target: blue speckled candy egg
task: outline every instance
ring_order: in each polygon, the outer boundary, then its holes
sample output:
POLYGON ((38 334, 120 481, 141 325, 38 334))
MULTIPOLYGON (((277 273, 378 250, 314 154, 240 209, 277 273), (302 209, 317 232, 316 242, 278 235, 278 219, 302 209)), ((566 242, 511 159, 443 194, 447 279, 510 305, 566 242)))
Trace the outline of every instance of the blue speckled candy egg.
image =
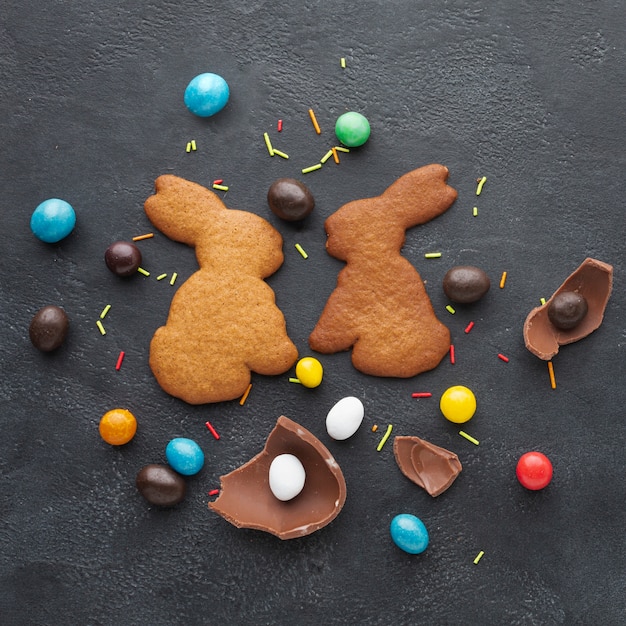
POLYGON ((32 231, 37 238, 48 243, 56 243, 70 234, 75 226, 76 220, 75 212, 72 206, 64 200, 53 198, 44 201, 36 207, 31 217, 30 225, 32 231))
POLYGON ((228 101, 229 97, 229 87, 225 79, 218 75, 213 73, 203 73, 193 78, 188 85, 184 94, 184 103, 191 112, 200 117, 209 117, 217 113, 224 108, 228 101))
POLYGON ((391 538, 398 547, 410 554, 419 554, 426 550, 429 542, 429 537, 427 529, 421 520, 417 517, 411 514, 399 514, 392 519, 390 526, 390 530, 391 538))
POLYGON ((196 442, 187 438, 174 438, 167 444, 165 452, 168 463, 174 470, 181 474, 188 476, 194 475, 200 471, 204 464, 204 455, 202 450, 196 442))

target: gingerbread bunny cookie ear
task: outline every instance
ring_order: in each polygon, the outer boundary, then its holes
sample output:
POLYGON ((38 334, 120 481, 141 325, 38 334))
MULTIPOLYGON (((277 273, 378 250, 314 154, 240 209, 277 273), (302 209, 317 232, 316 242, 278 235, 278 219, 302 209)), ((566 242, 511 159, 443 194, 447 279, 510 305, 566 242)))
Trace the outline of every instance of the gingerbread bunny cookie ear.
POLYGON ((251 381, 251 372, 267 375, 281 374, 288 370, 297 358, 297 350, 287 335, 284 317, 276 305, 274 292, 263 279, 278 269, 283 261, 281 236, 267 221, 250 212, 228 209, 211 191, 191 182, 172 176, 162 176, 157 181, 157 193, 146 201, 146 211, 155 225, 172 238, 194 246, 200 267, 177 291, 172 301, 166 325, 156 330, 150 345, 150 366, 158 382, 165 391, 192 404, 224 401, 242 396, 251 381))
POLYGON ((436 367, 450 348, 450 332, 436 317, 420 276, 413 267, 400 253, 404 240, 406 228, 432 219, 447 209, 455 200, 457 192, 446 184, 448 169, 439 165, 430 165, 405 174, 380 196, 349 202, 328 218, 326 225, 328 235, 327 250, 330 255, 347 262, 309 340, 311 348, 321 353, 333 353, 353 347, 352 360, 355 367, 364 373, 378 376, 409 377, 436 367))
POLYGON ((225 206, 217 195, 203 186, 173 175, 161 175, 155 182, 155 194, 151 196, 145 201, 144 209, 149 219, 156 227, 173 240, 181 242, 195 247, 199 233, 202 229, 204 223, 214 219, 215 213, 226 210, 225 206))

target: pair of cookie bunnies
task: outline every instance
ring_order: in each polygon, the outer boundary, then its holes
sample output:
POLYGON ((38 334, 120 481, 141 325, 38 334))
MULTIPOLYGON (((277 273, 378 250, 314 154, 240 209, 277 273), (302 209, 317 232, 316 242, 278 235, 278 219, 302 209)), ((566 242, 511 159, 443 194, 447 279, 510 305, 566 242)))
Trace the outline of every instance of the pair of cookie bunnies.
MULTIPOLYGON (((150 345, 150 367, 163 390, 192 404, 230 400, 242 396, 249 384, 252 372, 271 376, 286 372, 298 358, 297 349, 287 335, 285 320, 275 301, 275 294, 264 279, 274 273, 283 263, 282 237, 266 220, 250 212, 228 209, 212 191, 176 176, 164 175, 156 180, 156 193, 145 202, 145 210, 152 223, 168 237, 194 247, 200 268, 178 290, 173 299, 166 324, 157 330, 150 345)), ((327 354, 352 349, 352 362, 359 371, 376 376, 409 377, 436 367, 450 347, 450 332, 436 317, 422 281, 414 267, 400 253, 408 228, 427 222, 450 208, 458 193, 447 184, 448 168, 434 163, 412 171, 399 178, 378 197, 350 201, 325 220, 328 253, 346 263, 318 321, 308 340, 312 350, 327 354)))

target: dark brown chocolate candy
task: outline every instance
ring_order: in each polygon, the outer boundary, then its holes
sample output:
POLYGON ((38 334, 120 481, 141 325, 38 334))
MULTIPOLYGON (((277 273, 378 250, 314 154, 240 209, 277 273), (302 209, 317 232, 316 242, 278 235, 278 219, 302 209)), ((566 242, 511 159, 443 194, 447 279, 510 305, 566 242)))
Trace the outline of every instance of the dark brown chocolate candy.
POLYGON ((110 271, 119 276, 126 277, 136 273, 141 264, 142 260, 141 252, 137 246, 131 242, 119 241, 110 245, 105 252, 105 262, 110 271))
POLYGON ((472 266, 457 266, 450 269, 443 278, 443 288, 444 292, 449 299, 456 303, 466 304, 475 302, 479 300, 486 294, 490 287, 490 280, 486 273, 480 268, 472 266))
POLYGON ((268 191, 267 198, 270 209, 276 215, 282 219, 289 221, 295 221, 302 220, 313 211, 315 204, 313 196, 308 188, 298 180, 290 178, 282 178, 275 181, 270 187, 268 191))
POLYGON ((236 527, 258 529, 275 535, 284 540, 305 536, 327 525, 340 513, 346 498, 346 483, 340 468, 328 450, 314 435, 292 420, 281 415, 268 438, 263 451, 243 465, 221 478, 220 496, 213 502, 209 503, 209 508, 219 514, 236 527), (269 486, 269 469, 273 459, 282 454, 292 454, 298 458, 305 469, 306 479, 302 491, 292 500, 282 501, 275 497, 269 486))
POLYGON ((29 334, 32 344, 38 349, 42 351, 47 352, 54 350, 61 346, 65 339, 69 328, 69 319, 63 308, 53 305, 42 307, 32 319, 29 328, 29 334))
POLYGON ((150 464, 143 467, 138 473, 136 479, 136 484, 137 488, 143 497, 151 504, 164 507, 170 507, 176 505, 184 499, 186 492, 186 483, 183 477, 165 465, 155 464, 150 464))
POLYGON ((568 330, 576 327, 586 315, 588 311, 588 305, 585 298, 579 293, 568 291, 564 291, 555 296, 548 307, 548 316, 553 325, 562 330, 568 330))
POLYGON ((461 464, 456 454, 412 435, 395 437, 393 446, 395 459, 402 473, 415 483, 426 490, 431 496, 436 497, 448 489, 462 470, 461 464))
POLYGON ((611 265, 588 257, 563 283, 545 304, 532 310, 528 315, 524 323, 523 332, 525 344, 528 350, 543 360, 548 360, 558 353, 560 346, 577 341, 587 336, 599 327, 602 322, 607 303, 612 290, 612 279, 613 269, 611 265), (588 307, 587 313, 579 323, 573 328, 566 330, 559 329, 549 320, 548 311, 551 305, 558 296, 565 292, 574 292, 579 294, 586 300, 588 307))

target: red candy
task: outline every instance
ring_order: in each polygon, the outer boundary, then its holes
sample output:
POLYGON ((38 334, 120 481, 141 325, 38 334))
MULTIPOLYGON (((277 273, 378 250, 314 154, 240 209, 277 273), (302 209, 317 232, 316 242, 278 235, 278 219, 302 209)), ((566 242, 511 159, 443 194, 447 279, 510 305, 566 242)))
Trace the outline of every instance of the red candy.
POLYGON ((544 454, 534 451, 523 454, 519 459, 516 470, 517 477, 520 483, 526 488, 530 490, 540 490, 546 487, 550 483, 553 473, 552 463, 544 454))

